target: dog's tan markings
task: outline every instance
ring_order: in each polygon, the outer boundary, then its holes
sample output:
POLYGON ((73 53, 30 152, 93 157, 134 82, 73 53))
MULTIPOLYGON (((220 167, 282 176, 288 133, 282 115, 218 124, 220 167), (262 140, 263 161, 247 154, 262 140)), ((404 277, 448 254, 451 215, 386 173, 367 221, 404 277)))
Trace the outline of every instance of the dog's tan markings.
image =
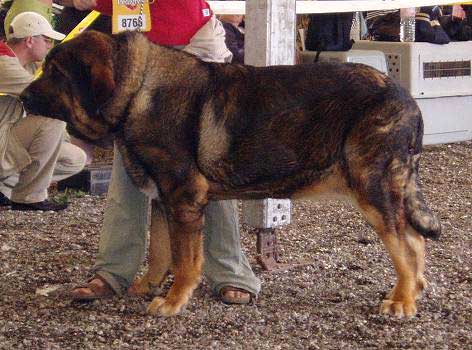
POLYGON ((198 173, 199 174, 196 174, 193 180, 193 186, 195 189, 195 198, 194 200, 198 203, 205 205, 207 204, 207 194, 209 187, 208 181, 207 180, 202 174, 198 173))
POLYGON ((152 201, 152 207, 150 231, 149 251, 148 258, 149 260, 148 269, 144 276, 135 280, 129 290, 132 294, 139 295, 152 295, 163 281, 171 267, 172 260, 170 243, 169 230, 167 215, 163 206, 156 201, 152 201))
POLYGON ((376 131, 377 134, 386 134, 390 132, 395 125, 396 124, 395 121, 393 121, 383 126, 379 127, 376 131))
POLYGON ((201 232, 177 232, 181 227, 176 227, 171 230, 172 239, 171 243, 174 266, 172 270, 174 275, 174 282, 166 297, 155 297, 148 307, 148 312, 153 315, 170 316, 178 314, 187 303, 194 290, 199 284, 202 271, 203 259, 203 241, 201 232))
POLYGON ((424 265, 424 238, 417 233, 409 224, 409 218, 408 209, 404 206, 406 193, 405 189, 408 177, 408 168, 400 159, 392 159, 388 167, 388 177, 382 176, 381 186, 382 190, 377 195, 390 199, 383 205, 387 205, 388 212, 381 213, 378 209, 369 204, 370 196, 361 196, 362 190, 357 192, 359 207, 382 240, 393 262, 397 275, 397 282, 394 288, 388 295, 381 307, 381 312, 394 315, 400 317, 405 316, 412 317, 416 312, 415 301, 425 284, 423 275, 424 265))
POLYGON ((208 183, 204 177, 195 171, 194 176, 190 176, 191 181, 176 189, 173 193, 165 195, 169 201, 171 214, 169 224, 170 229, 172 257, 173 265, 174 283, 165 298, 158 297, 154 299, 147 309, 152 314, 159 314, 163 316, 171 316, 177 314, 187 303, 194 290, 199 284, 202 271, 203 259, 203 241, 202 237, 203 221, 203 209, 207 202, 207 197, 208 183))
MULTIPOLYGON (((139 90, 146 76, 145 71, 147 69, 148 57, 150 50, 150 46, 145 37, 140 35, 135 35, 133 40, 129 40, 126 44, 126 48, 121 50, 117 54, 126 56, 120 58, 121 62, 127 62, 114 69, 120 69, 119 75, 123 80, 119 82, 113 92, 113 96, 107 104, 108 106, 103 114, 111 121, 115 123, 120 120, 123 113, 129 102, 130 97, 139 90)), ((104 37, 102 40, 106 40, 104 37)))
POLYGON ((409 247, 412 248, 408 252, 412 260, 412 266, 415 268, 417 280, 416 291, 416 299, 418 299, 423 291, 427 286, 427 281, 424 276, 425 266, 425 241, 424 237, 418 234, 411 226, 407 226, 406 231, 406 239, 409 247))
POLYGON ((391 160, 389 166, 389 170, 392 175, 391 182, 395 183, 395 188, 391 189, 396 189, 402 193, 406 186, 410 167, 405 166, 405 164, 401 159, 395 158, 391 160))
POLYGON ((141 89, 136 95, 131 104, 131 105, 129 109, 129 114, 132 115, 142 115, 148 111, 149 111, 149 107, 152 103, 152 97, 150 93, 149 89, 141 89))
POLYGON ((416 314, 416 300, 425 286, 426 282, 423 276, 424 262, 424 238, 413 231, 405 231, 406 235, 400 236, 392 234, 386 234, 381 237, 392 259, 397 275, 397 282, 395 286, 381 305, 381 313, 390 314, 400 317, 404 316, 411 317, 416 314))
POLYGON ((409 317, 416 315, 416 304, 415 302, 425 285, 425 281, 423 276, 424 266, 424 238, 409 227, 402 227, 400 233, 386 221, 383 215, 379 213, 377 209, 367 204, 361 200, 358 204, 363 214, 378 234, 385 246, 391 258, 397 273, 397 283, 381 305, 381 313, 394 315, 398 317, 408 316, 409 317))
POLYGON ((322 177, 319 181, 312 185, 308 186, 296 191, 291 197, 293 199, 311 200, 340 199, 345 199, 350 196, 350 190, 347 185, 345 179, 337 165, 333 169, 328 171, 329 175, 322 177))
POLYGON ((223 122, 218 122, 215 118, 211 99, 203 108, 200 120, 200 140, 198 153, 199 163, 210 165, 220 159, 227 154, 229 145, 228 132, 223 122))

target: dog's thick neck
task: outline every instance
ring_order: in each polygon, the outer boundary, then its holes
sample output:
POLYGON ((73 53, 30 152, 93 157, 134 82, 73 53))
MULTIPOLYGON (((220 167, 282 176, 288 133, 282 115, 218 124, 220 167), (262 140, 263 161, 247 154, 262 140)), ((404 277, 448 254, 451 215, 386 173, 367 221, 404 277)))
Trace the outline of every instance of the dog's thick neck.
POLYGON ((134 95, 138 92, 142 85, 145 78, 145 73, 148 60, 148 55, 150 51, 150 45, 147 39, 143 35, 136 33, 127 32, 113 37, 113 56, 114 76, 116 87, 110 98, 104 105, 100 107, 100 112, 113 129, 118 129, 126 120, 126 111, 134 95), (121 67, 122 71, 117 71, 117 67, 121 67))

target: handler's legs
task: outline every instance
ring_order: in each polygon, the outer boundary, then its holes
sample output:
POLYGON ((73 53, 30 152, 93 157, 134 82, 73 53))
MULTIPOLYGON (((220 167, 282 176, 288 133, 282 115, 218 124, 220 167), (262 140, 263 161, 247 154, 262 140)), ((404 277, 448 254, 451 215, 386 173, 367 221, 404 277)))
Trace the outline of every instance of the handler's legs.
MULTIPOLYGON (((93 274, 106 281, 116 294, 122 294, 130 285, 144 258, 146 236, 148 200, 134 185, 129 178, 124 168, 120 154, 115 147, 112 177, 108 194, 104 223, 100 236, 99 251, 95 265, 93 269, 93 274)), ((247 260, 241 250, 236 205, 236 201, 224 201, 222 202, 210 202, 206 210, 205 243, 205 263, 204 270, 214 291, 219 292, 224 286, 231 286, 241 288, 256 295, 260 290, 260 281, 253 273, 247 260)), ((93 293, 92 291, 76 292, 77 296, 93 293)), ((101 281, 94 281, 102 285, 101 281)))
POLYGON ((209 202, 206 210, 205 225, 204 230, 205 234, 204 251, 205 257, 204 268, 204 272, 210 284, 211 289, 216 293, 219 294, 222 288, 229 286, 240 288, 249 292, 255 295, 259 293, 261 286, 260 280, 254 275, 247 258, 241 250, 239 226, 236 200, 229 200, 227 201, 209 202))
POLYGON ((132 182, 128 176, 123 164, 121 155, 115 146, 111 183, 108 193, 107 202, 103 226, 100 235, 99 250, 93 272, 105 280, 117 294, 123 293, 133 280, 144 258, 145 251, 148 205, 148 199, 132 182))

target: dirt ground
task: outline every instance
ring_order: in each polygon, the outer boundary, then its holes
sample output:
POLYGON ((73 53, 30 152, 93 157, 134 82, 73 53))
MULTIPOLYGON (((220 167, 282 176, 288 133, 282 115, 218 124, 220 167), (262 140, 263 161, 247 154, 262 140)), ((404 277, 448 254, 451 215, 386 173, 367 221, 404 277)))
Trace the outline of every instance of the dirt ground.
POLYGON ((49 286, 67 288, 74 283, 84 280, 97 252, 98 237, 104 210, 105 198, 88 196, 73 199, 69 209, 61 213, 24 213, 0 209, 0 349, 359 349, 472 349, 472 141, 454 144, 426 147, 421 172, 426 200, 442 220, 443 234, 440 241, 427 241, 427 277, 429 285, 418 305, 418 315, 412 319, 402 320, 378 315, 379 304, 394 282, 394 271, 383 247, 373 232, 351 207, 338 203, 322 203, 294 202, 292 225, 279 231, 280 253, 283 262, 308 264, 277 273, 262 272, 255 262, 255 236, 248 227, 243 226, 242 235, 243 244, 258 275, 263 280, 263 289, 257 301, 247 306, 224 306, 213 296, 205 283, 199 287, 186 310, 177 317, 164 319, 146 315, 145 310, 148 300, 126 297, 75 305, 62 296, 42 296, 49 286))

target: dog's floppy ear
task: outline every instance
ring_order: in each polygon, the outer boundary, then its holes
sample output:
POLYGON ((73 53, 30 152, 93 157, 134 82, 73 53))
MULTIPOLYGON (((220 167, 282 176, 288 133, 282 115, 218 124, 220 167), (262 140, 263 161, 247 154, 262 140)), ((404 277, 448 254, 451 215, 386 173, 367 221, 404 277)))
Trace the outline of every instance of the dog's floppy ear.
POLYGON ((112 95, 115 88, 115 83, 114 78, 113 71, 112 67, 107 64, 98 63, 91 67, 91 85, 93 93, 95 97, 97 106, 102 106, 112 95))
POLYGON ((84 43, 86 43, 88 49, 86 51, 85 57, 82 57, 83 62, 90 67, 90 80, 92 92, 94 95, 97 107, 102 106, 112 95, 115 88, 115 84, 113 66, 113 46, 111 41, 111 37, 105 34, 93 31, 82 33, 84 43))

